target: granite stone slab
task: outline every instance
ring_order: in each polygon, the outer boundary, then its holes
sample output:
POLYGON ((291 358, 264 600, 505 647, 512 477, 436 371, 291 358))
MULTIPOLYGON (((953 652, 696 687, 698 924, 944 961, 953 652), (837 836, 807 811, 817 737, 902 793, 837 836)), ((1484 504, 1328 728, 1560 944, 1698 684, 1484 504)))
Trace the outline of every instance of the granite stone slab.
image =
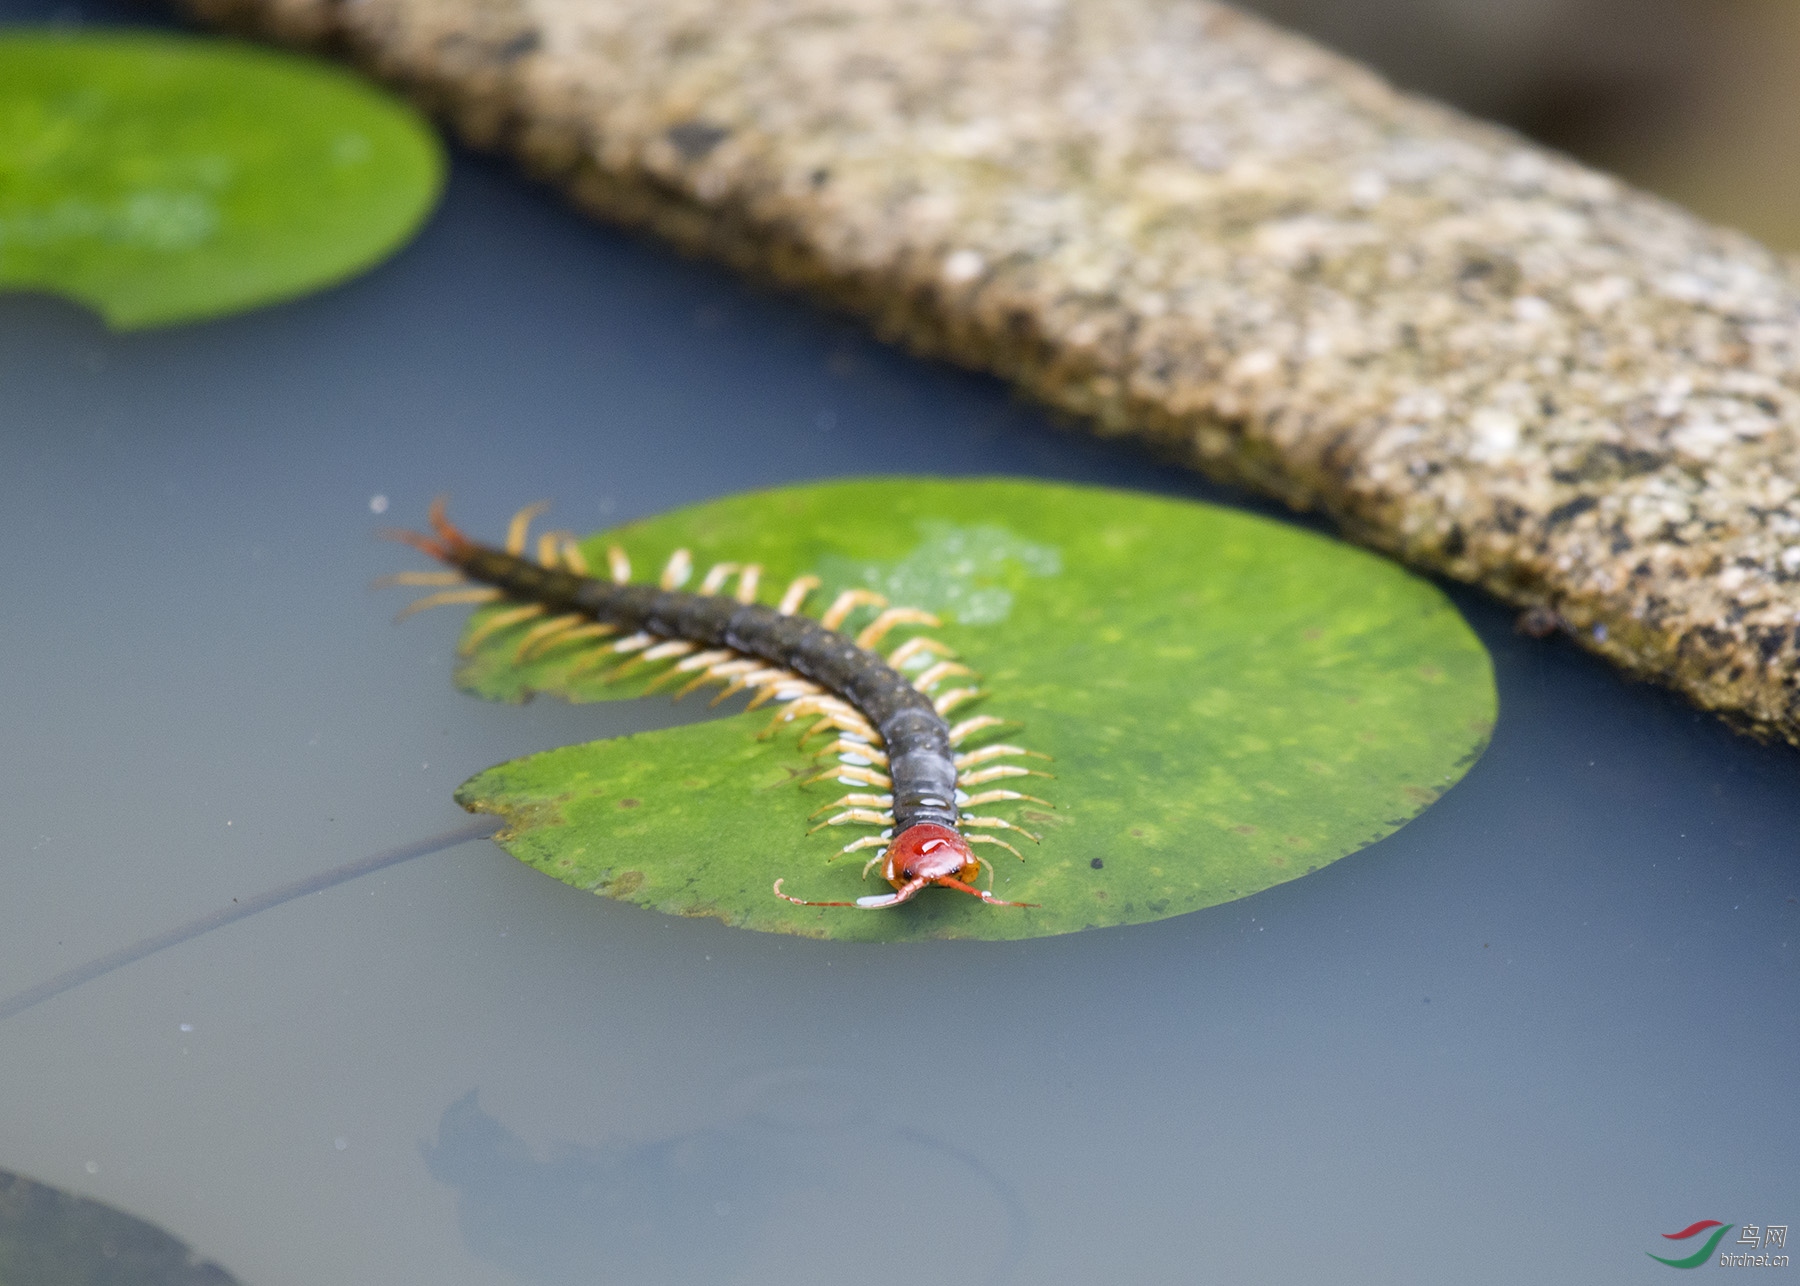
POLYGON ((1499 129, 1394 90, 1365 69, 1228 7, 1192 0, 185 0, 205 20, 347 55, 424 100, 477 146, 505 149, 592 212, 848 308, 909 347, 1000 374, 1101 434, 1139 439, 1206 472, 1330 515, 1352 536, 1421 568, 1480 585, 1640 676, 1665 682, 1748 730, 1800 743, 1796 629, 1800 615, 1800 295, 1792 265, 1767 249, 1499 129))

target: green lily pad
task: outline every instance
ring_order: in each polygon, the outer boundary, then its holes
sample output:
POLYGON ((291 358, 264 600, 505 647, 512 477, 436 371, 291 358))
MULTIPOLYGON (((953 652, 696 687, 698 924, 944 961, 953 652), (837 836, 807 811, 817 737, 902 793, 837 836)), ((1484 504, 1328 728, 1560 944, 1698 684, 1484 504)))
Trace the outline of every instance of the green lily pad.
POLYGON ((444 175, 443 152, 434 134, 411 108, 345 73, 312 61, 232 42, 143 32, 109 33, 16 30, 0 36, 0 287, 60 293, 97 310, 114 328, 131 329, 220 315, 303 294, 354 275, 382 259, 411 237, 435 203, 444 175))
MULTIPOLYGON (((759 741, 769 708, 693 725, 549 751, 489 769, 463 785, 459 802, 507 820, 499 841, 518 858, 575 886, 675 914, 714 916, 744 928, 842 939, 1019 938, 1152 920, 1236 899, 1315 870, 1394 831, 1463 775, 1485 747, 1497 710, 1490 661, 1480 642, 1436 587, 1365 551, 1242 512, 1131 493, 1021 481, 873 480, 816 485, 738 496, 642 521, 586 540, 585 555, 598 567, 610 542, 626 548, 642 579, 683 546, 700 568, 721 560, 762 563, 769 602, 790 578, 810 572, 826 581, 813 610, 842 588, 866 586, 945 618, 937 636, 983 676, 982 711, 1018 721, 1004 738, 1055 758, 1022 788, 1055 804, 986 807, 1043 836, 1019 861, 993 847, 996 895, 1038 907, 998 909, 943 889, 887 911, 796 907, 771 895, 776 876, 797 896, 837 900, 886 890, 874 875, 861 879, 862 853, 830 860, 856 829, 840 826, 807 838, 808 814, 857 786, 803 783, 814 771, 791 729, 759 741)), ((483 641, 457 677, 466 690, 507 701, 544 691, 582 702, 639 695, 641 679, 605 684, 580 666, 593 655, 574 645, 514 664, 525 623, 483 641)))
POLYGON ((235 1286, 237 1279, 212 1262, 197 1259, 188 1246, 162 1229, 108 1205, 0 1169, 0 1286, 235 1286))

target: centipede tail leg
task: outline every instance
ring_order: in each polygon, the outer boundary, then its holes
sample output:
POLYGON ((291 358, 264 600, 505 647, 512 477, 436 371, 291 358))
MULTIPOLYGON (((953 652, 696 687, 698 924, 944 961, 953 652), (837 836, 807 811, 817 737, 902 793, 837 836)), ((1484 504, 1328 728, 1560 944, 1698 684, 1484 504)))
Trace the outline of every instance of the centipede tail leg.
POLYGON ((428 511, 428 521, 441 540, 445 553, 438 556, 447 561, 455 562, 473 548, 473 544, 465 534, 448 521, 446 511, 447 497, 440 495, 434 499, 428 511))

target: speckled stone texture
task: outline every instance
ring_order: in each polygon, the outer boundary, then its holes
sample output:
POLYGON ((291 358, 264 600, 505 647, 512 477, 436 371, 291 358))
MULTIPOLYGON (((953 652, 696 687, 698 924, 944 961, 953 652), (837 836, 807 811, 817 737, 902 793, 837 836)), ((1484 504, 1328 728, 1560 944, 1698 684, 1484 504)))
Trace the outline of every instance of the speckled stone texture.
POLYGON ((910 347, 997 372, 1105 434, 1141 438, 1207 472, 1332 515, 1351 535, 1420 567, 1481 585, 1640 675, 1668 683, 1746 728, 1800 743, 1796 634, 1800 619, 1800 299, 1793 267, 1758 245, 1496 129, 1394 91, 1366 70, 1223 6, 1187 0, 188 0, 207 19, 349 54, 442 112, 475 144, 506 148, 592 211, 847 306, 910 347))

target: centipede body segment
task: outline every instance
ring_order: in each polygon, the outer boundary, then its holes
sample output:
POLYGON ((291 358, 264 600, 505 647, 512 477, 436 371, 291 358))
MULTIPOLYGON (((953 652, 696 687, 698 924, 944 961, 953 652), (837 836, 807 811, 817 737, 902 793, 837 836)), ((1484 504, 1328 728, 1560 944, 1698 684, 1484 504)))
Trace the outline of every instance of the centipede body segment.
POLYGON ((662 669, 649 686, 678 685, 675 696, 722 684, 717 700, 750 689, 752 706, 774 703, 778 709, 765 735, 804 717, 815 721, 801 736, 802 745, 823 732, 835 737, 820 753, 838 761, 811 779, 864 787, 813 813, 840 810, 812 827, 861 826, 879 830, 843 846, 840 854, 876 850, 863 872, 877 867, 894 892, 848 901, 815 901, 788 895, 775 880, 774 894, 798 905, 880 908, 901 905, 932 884, 952 889, 997 906, 1029 906, 997 898, 975 884, 987 863, 971 846, 997 846, 1022 858, 1015 846, 985 830, 1011 831, 1034 841, 1038 837, 1000 816, 970 814, 969 808, 1046 800, 1005 788, 969 790, 1011 778, 1049 775, 1012 761, 1034 755, 1023 747, 997 742, 962 751, 965 741, 1005 725, 985 713, 950 724, 948 712, 983 695, 972 682, 945 688, 945 683, 975 678, 942 643, 914 634, 884 656, 875 649, 901 629, 939 624, 928 611, 891 604, 866 588, 845 590, 814 620, 800 610, 820 586, 816 576, 795 579, 774 607, 757 601, 761 568, 721 562, 708 571, 696 592, 683 589, 694 569, 689 551, 677 549, 654 584, 632 581, 629 556, 616 546, 608 550, 606 577, 595 577, 571 536, 554 532, 540 538, 535 559, 526 556, 529 526, 543 506, 530 506, 514 517, 503 548, 473 542, 446 519, 442 499, 430 509, 432 535, 404 531, 387 533, 448 565, 452 572, 400 573, 389 584, 447 586, 407 607, 402 615, 438 605, 509 603, 486 619, 465 644, 467 648, 529 623, 515 650, 519 659, 576 643, 591 650, 577 670, 612 664, 611 675, 662 669), (860 609, 877 614, 852 637, 840 628, 860 609))

